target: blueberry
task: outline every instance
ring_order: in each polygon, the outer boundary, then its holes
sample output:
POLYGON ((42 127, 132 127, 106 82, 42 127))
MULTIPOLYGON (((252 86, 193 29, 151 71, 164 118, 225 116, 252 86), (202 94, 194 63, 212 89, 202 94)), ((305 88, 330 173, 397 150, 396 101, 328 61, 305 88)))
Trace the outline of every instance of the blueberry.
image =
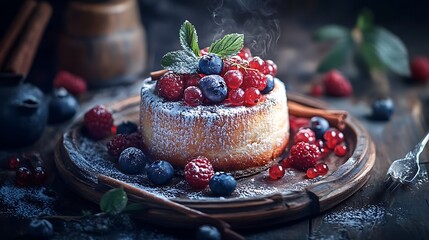
POLYGON ((394 103, 391 98, 381 98, 383 99, 378 99, 373 102, 372 105, 372 117, 375 121, 376 120, 388 121, 392 115, 394 111, 394 103))
POLYGON ((214 74, 218 74, 218 75, 222 72, 223 66, 223 62, 221 58, 217 55, 213 53, 210 53, 200 58, 199 63, 199 72, 208 75, 214 74))
POLYGON ((262 94, 266 94, 270 92, 274 89, 275 84, 274 77, 270 75, 266 75, 267 83, 266 87, 261 91, 262 94))
POLYGON ((47 239, 53 236, 54 231, 53 229, 53 225, 48 220, 44 219, 32 219, 27 228, 27 235, 31 236, 32 238, 41 239, 47 239))
POLYGON ((125 121, 118 125, 116 134, 130 134, 138 131, 138 125, 136 123, 129 121, 125 121))
POLYGON ((121 171, 127 174, 137 174, 143 171, 147 162, 147 159, 145 155, 140 149, 133 147, 129 147, 122 151, 119 157, 119 158, 118 162, 120 171, 121 171))
POLYGON ((221 239, 221 235, 219 231, 216 227, 209 225, 202 225, 198 230, 196 234, 196 240, 219 240, 221 239))
POLYGON ((66 89, 62 88, 57 88, 59 89, 55 89, 49 101, 49 115, 48 122, 51 124, 61 123, 66 121, 72 118, 76 113, 79 107, 78 103, 75 97, 68 93, 66 89))
POLYGON ((199 83, 199 87, 201 90, 205 98, 209 100, 214 103, 218 103, 221 102, 227 98, 227 86, 224 80, 221 76, 217 75, 208 75, 200 79, 199 83))
POLYGON ((147 176, 150 181, 155 184, 160 185, 168 183, 172 178, 174 173, 174 169, 172 165, 169 162, 161 160, 158 160, 149 165, 146 170, 147 172, 147 176))
POLYGON ((321 117, 315 116, 310 119, 310 128, 315 134, 317 139, 323 139, 323 136, 326 131, 329 127, 329 123, 326 119, 321 117))
POLYGON ((216 172, 212 177, 209 182, 209 185, 212 192, 216 195, 221 196, 225 196, 229 195, 235 190, 236 186, 236 181, 232 175, 228 173, 220 172, 216 172))

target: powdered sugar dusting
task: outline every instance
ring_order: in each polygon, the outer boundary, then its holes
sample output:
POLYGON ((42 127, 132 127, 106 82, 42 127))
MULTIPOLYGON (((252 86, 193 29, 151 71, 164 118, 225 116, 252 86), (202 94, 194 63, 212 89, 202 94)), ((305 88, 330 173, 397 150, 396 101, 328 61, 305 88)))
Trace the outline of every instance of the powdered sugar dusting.
POLYGON ((324 217, 324 221, 331 224, 338 224, 344 227, 359 229, 359 230, 379 224, 384 220, 386 213, 386 208, 376 205, 369 205, 362 208, 355 209, 349 207, 341 211, 331 213, 324 217))

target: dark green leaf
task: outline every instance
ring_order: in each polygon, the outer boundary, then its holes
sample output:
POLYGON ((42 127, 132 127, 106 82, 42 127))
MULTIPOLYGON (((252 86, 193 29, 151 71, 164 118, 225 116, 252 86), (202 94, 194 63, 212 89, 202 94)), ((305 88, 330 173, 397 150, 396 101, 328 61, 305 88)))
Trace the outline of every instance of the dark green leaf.
POLYGON ((373 13, 368 9, 363 9, 357 19, 357 26, 361 31, 365 31, 370 29, 374 27, 373 20, 373 13))
MULTIPOLYGON (((373 52, 373 58, 380 62, 390 70, 400 75, 409 76, 410 72, 408 60, 408 53, 406 48, 402 41, 396 36, 392 33, 385 29, 380 27, 375 27, 368 31, 364 32, 363 44, 368 48, 370 52, 373 52)), ((377 67, 377 65, 373 65, 372 67, 377 67)))
POLYGON ((110 190, 103 195, 100 201, 100 208, 102 212, 113 214, 117 214, 121 212, 121 211, 125 209, 128 200, 127 195, 123 188, 116 188, 110 190))
POLYGON ((335 25, 330 25, 323 27, 316 32, 314 36, 314 39, 317 41, 323 41, 339 39, 344 38, 350 35, 350 31, 348 29, 341 26, 335 25))
POLYGON ((349 37, 343 38, 337 41, 333 48, 331 50, 328 54, 319 65, 317 71, 320 72, 325 72, 333 69, 337 69, 343 66, 354 50, 354 44, 352 39, 349 35, 349 37))
POLYGON ((125 213, 129 213, 142 212, 148 209, 147 208, 145 205, 138 203, 132 203, 128 205, 127 205, 123 211, 121 212, 125 213))
POLYGON ((229 34, 224 36, 223 38, 216 41, 210 46, 209 51, 210 53, 214 53, 218 55, 220 57, 228 57, 236 54, 243 48, 244 40, 244 35, 242 34, 232 33, 234 34, 229 34))
POLYGON ((180 30, 179 33, 179 37, 182 48, 187 51, 194 53, 196 57, 200 57, 200 50, 198 44, 198 38, 197 33, 194 26, 188 21, 186 20, 182 25, 180 30))
POLYGON ((198 58, 193 54, 188 51, 182 50, 178 50, 180 51, 167 52, 169 53, 165 54, 161 60, 161 64, 163 67, 176 73, 182 74, 187 73, 194 73, 197 71, 198 67, 198 58))

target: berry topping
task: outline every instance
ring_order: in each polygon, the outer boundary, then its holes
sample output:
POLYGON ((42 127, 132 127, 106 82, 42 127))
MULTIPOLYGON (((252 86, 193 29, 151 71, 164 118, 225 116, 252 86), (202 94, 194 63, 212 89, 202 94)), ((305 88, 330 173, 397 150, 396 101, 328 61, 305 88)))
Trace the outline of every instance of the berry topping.
POLYGON ((29 186, 33 178, 33 175, 30 169, 24 166, 23 167, 19 167, 16 171, 15 180, 16 185, 21 186, 29 186))
POLYGON ((138 125, 136 123, 129 121, 125 121, 123 122, 117 126, 116 134, 130 134, 138 131, 138 125))
POLYGON ((265 62, 260 57, 256 56, 252 58, 249 62, 249 67, 257 70, 261 72, 262 74, 263 70, 264 65, 265 67, 265 62))
POLYGON ((135 147, 140 149, 144 146, 143 145, 140 132, 133 132, 135 133, 127 134, 118 134, 113 137, 106 145, 108 150, 109 155, 114 156, 112 157, 118 158, 122 151, 129 147, 135 147))
POLYGON ((234 89, 230 90, 228 94, 228 98, 230 103, 235 106, 239 106, 243 105, 244 101, 244 93, 243 89, 239 88, 238 89, 234 89))
POLYGON ((288 157, 284 159, 280 162, 280 164, 283 168, 285 171, 287 168, 291 168, 292 166, 292 162, 290 158, 288 157))
POLYGON ((200 54, 203 56, 208 54, 209 48, 210 47, 206 47, 202 49, 200 49, 200 54))
POLYGON ((217 75, 208 75, 204 77, 199 81, 199 87, 201 90, 203 94, 203 96, 209 100, 214 103, 218 103, 221 102, 227 98, 227 88, 226 84, 224 80, 221 76, 217 75))
POLYGON ((266 94, 270 92, 274 89, 275 85, 274 77, 271 75, 266 75, 266 79, 267 83, 265 88, 261 91, 262 94, 266 94))
POLYGON ((314 132, 317 139, 323 139, 323 136, 326 131, 329 127, 329 123, 326 119, 321 117, 315 116, 310 119, 310 129, 314 132))
POLYGON ((97 140, 106 137, 111 134, 111 129, 113 125, 113 119, 112 115, 108 109, 102 105, 97 105, 85 113, 84 118, 84 125, 87 131, 91 137, 97 140))
POLYGON ((45 168, 42 166, 38 166, 34 168, 33 179, 34 180, 33 182, 37 185, 42 185, 46 182, 47 178, 47 174, 45 168))
POLYGON ((277 65, 271 60, 265 60, 264 67, 263 65, 262 71, 264 74, 269 75, 276 76, 277 74, 277 65))
POLYGON ((173 73, 174 72, 169 72, 165 74, 157 81, 157 85, 156 88, 158 92, 158 95, 169 101, 176 101, 180 100, 183 94, 184 88, 184 83, 182 78, 181 75, 173 73))
POLYGON ((291 131, 295 132, 299 130, 300 128, 309 127, 309 119, 307 118, 295 117, 290 115, 289 117, 290 127, 291 131))
POLYGON ((186 88, 184 92, 184 103, 188 105, 194 107, 202 104, 204 99, 202 91, 197 87, 195 86, 190 86, 186 88))
POLYGON ((29 224, 26 231, 26 235, 27 235, 32 238, 37 239, 48 239, 52 237, 54 233, 54 229, 52 223, 45 219, 33 219, 29 224))
POLYGON ((391 98, 386 98, 382 99, 379 99, 375 100, 372 104, 372 119, 376 120, 387 121, 388 121, 393 114, 394 112, 394 103, 391 98))
POLYGON ((59 88, 63 87, 64 88, 70 93, 74 95, 78 95, 85 92, 87 90, 87 86, 85 81, 81 78, 69 72, 65 71, 59 71, 56 75, 53 84, 55 88, 59 88))
POLYGON ((72 118, 76 113, 79 107, 79 105, 75 97, 69 94, 65 88, 59 88, 55 89, 49 100, 49 115, 48 122, 51 124, 60 123, 68 120, 72 118))
POLYGON ((199 61, 198 66, 198 68, 199 72, 207 75, 216 74, 218 75, 221 74, 223 67, 223 62, 221 58, 216 54, 212 53, 208 53, 208 54, 202 56, 199 61))
POLYGON ((147 176, 150 182, 157 185, 162 185, 168 183, 172 178, 174 173, 174 169, 172 165, 169 162, 161 160, 158 160, 149 165, 146 170, 147 172, 147 176))
POLYGON ((19 157, 15 156, 10 156, 12 157, 9 157, 8 161, 8 165, 9 169, 13 170, 17 169, 20 165, 21 163, 21 159, 19 157))
POLYGON ((246 47, 243 47, 238 54, 239 57, 241 57, 241 59, 245 60, 249 60, 253 57, 252 56, 250 49, 246 47))
POLYGON ((326 140, 326 145, 329 149, 333 149, 338 145, 344 141, 344 134, 337 129, 335 128, 330 128, 325 132, 324 136, 325 142, 326 140))
POLYGON ((259 90, 255 88, 251 87, 249 88, 247 88, 244 93, 244 103, 249 106, 253 106, 257 104, 259 101, 261 97, 261 94, 259 90))
POLYGON ((185 173, 185 179, 189 184, 192 188, 200 189, 204 188, 209 184, 210 178, 214 175, 214 171, 212 165, 208 159, 204 157, 200 156, 192 160, 186 165, 184 169, 185 173))
POLYGON ((282 165, 275 164, 269 168, 269 177, 274 180, 276 180, 280 179, 284 176, 285 172, 285 171, 282 165))
POLYGON ((310 128, 302 128, 298 130, 294 137, 294 142, 296 143, 301 141, 309 143, 314 143, 316 139, 315 134, 310 128))
POLYGON ((221 240, 221 235, 219 231, 216 227, 209 225, 204 225, 200 227, 196 233, 196 235, 195 239, 198 240, 221 240))
POLYGON ((308 168, 306 172, 306 176, 310 179, 317 178, 315 177, 319 176, 319 174, 316 168, 314 167, 310 167, 312 168, 308 168))
POLYGON ((119 170, 127 174, 136 174, 141 173, 144 169, 147 162, 147 159, 145 155, 140 149, 133 147, 129 147, 122 151, 119 157, 118 166, 119 166, 119 170))
POLYGON ((231 194, 235 189, 237 184, 235 179, 231 174, 222 172, 216 172, 211 178, 209 182, 209 186, 214 195, 221 196, 227 196, 231 194))
POLYGON ((190 86, 198 86, 198 83, 199 81, 202 77, 200 75, 196 74, 185 74, 182 76, 184 83, 184 87, 185 89, 190 86))
POLYGON ((410 67, 412 79, 422 82, 429 82, 429 59, 425 57, 422 56, 413 58, 410 63, 410 67))
POLYGON ((330 71, 325 75, 323 80, 324 86, 326 93, 330 96, 343 97, 350 96, 352 93, 352 87, 348 79, 347 79, 339 72, 335 70, 331 70, 333 71, 330 71))
POLYGON ((243 77, 242 73, 238 70, 229 70, 223 76, 227 86, 230 89, 236 89, 240 87, 243 81, 243 77))
POLYGON ((341 157, 345 156, 347 153, 347 147, 342 145, 337 145, 336 147, 335 145, 334 151, 335 155, 341 157))
POLYGON ((315 167, 319 175, 325 175, 327 174, 329 170, 328 166, 324 163, 317 163, 315 167))
POLYGON ((243 82, 241 86, 244 90, 245 89, 252 87, 256 88, 261 91, 261 90, 265 89, 265 88, 267 84, 267 79, 265 75, 258 71, 256 70, 250 69, 246 71, 243 77, 243 82))
POLYGON ((313 144, 311 144, 304 142, 298 142, 291 147, 289 158, 292 162, 292 166, 300 170, 306 170, 309 168, 314 166, 320 158, 320 152, 317 146, 313 144))

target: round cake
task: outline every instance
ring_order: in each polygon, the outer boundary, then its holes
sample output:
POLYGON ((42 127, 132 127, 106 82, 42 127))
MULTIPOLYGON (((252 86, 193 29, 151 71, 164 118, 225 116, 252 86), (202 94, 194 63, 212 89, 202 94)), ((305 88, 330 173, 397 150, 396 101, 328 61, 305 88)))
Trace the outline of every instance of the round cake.
POLYGON ((178 169, 182 169, 194 157, 203 156, 209 159, 216 171, 230 172, 237 176, 249 175, 267 168, 283 153, 289 138, 289 120, 285 85, 276 77, 274 89, 269 93, 264 95, 261 101, 254 106, 233 106, 228 104, 212 105, 202 105, 194 107, 188 106, 181 101, 167 101, 156 94, 156 82, 149 79, 144 80, 141 91, 140 124, 143 140, 148 153, 155 159, 166 160, 178 169))

